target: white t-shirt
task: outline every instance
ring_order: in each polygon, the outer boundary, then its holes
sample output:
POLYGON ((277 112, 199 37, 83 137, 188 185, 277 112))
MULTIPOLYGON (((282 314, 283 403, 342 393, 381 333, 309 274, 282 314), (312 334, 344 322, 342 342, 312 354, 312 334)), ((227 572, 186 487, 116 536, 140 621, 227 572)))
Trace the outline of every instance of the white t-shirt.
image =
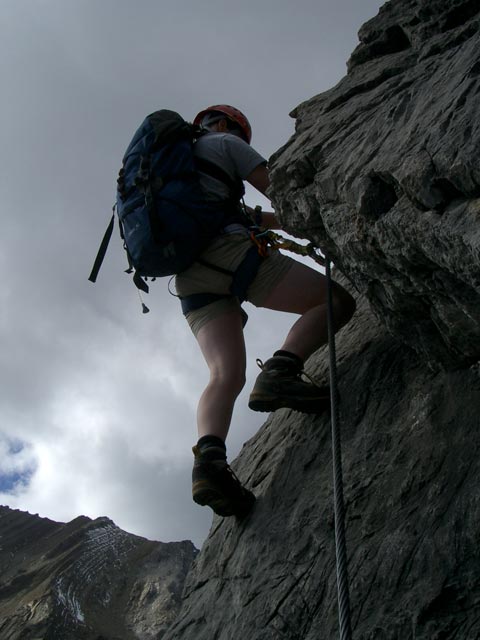
MULTIPOLYGON (((267 162, 263 157, 241 138, 233 134, 227 133, 209 132, 197 140, 194 146, 194 155, 217 165, 235 181, 246 179, 256 167, 267 162)), ((208 200, 221 201, 231 197, 230 189, 225 183, 199 170, 200 184, 208 200)))

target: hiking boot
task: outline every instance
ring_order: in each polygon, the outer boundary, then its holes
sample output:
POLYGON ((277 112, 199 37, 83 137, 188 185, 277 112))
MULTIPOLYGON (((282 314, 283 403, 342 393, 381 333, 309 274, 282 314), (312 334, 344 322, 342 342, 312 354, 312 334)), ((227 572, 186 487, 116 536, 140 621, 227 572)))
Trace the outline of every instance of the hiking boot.
POLYGON ((282 408, 288 408, 307 413, 321 413, 330 408, 330 389, 329 385, 321 386, 311 381, 302 380, 302 374, 307 376, 300 363, 286 356, 277 355, 272 357, 264 363, 260 360, 256 361, 262 371, 257 378, 249 399, 249 408, 255 411, 270 412, 282 408))
POLYGON ((205 458, 198 446, 194 446, 193 451, 195 458, 192 474, 192 497, 196 503, 203 506, 208 505, 218 515, 225 517, 232 516, 245 517, 253 507, 256 498, 253 493, 243 487, 226 460, 217 459, 211 460, 205 458))

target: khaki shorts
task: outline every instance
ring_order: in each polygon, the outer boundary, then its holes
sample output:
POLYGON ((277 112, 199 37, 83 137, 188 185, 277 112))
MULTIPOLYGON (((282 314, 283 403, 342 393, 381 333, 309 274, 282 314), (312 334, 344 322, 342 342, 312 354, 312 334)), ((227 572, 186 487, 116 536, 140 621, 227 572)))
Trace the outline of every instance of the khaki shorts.
MULTIPOLYGON (((232 277, 195 262, 191 267, 177 276, 175 281, 177 294, 182 297, 199 293, 229 294, 232 277)), ((296 262, 274 249, 270 254, 261 264, 257 275, 247 290, 247 300, 257 307, 261 307, 270 293, 296 262)), ((222 268, 233 271, 238 267, 252 243, 249 237, 241 232, 217 237, 202 255, 202 259, 222 268)), ((187 313, 186 318, 195 336, 202 326, 225 312, 236 309, 242 314, 242 310, 238 298, 229 296, 187 313)))

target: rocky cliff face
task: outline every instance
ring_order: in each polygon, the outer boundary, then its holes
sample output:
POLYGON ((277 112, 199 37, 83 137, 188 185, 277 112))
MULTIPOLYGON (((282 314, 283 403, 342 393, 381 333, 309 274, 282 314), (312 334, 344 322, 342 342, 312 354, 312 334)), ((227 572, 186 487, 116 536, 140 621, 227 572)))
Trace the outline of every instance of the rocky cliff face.
POLYGON ((478 0, 396 0, 385 4, 378 16, 363 26, 359 34, 361 42, 350 58, 348 75, 333 89, 299 106, 295 111, 298 132, 276 156, 273 165, 274 199, 287 228, 298 235, 305 235, 325 247, 359 292, 365 295, 386 326, 425 359, 456 367, 477 361, 480 348, 479 286, 480 136, 478 122, 480 75, 479 31, 480 7, 478 0))
MULTIPOLYGON (((349 61, 347 76, 335 87, 296 108, 296 135, 272 158, 274 203, 286 228, 296 235, 308 237, 328 251, 359 301, 357 315, 337 337, 343 442, 347 539, 351 592, 353 635, 356 640, 478 640, 480 636, 480 440, 480 133, 477 116, 480 109, 480 3, 476 0, 391 0, 360 32, 360 44, 349 61)), ((245 447, 233 467, 259 498, 254 511, 245 522, 217 519, 188 579, 180 614, 164 640, 314 640, 338 638, 331 470, 330 421, 328 416, 304 416, 284 409, 277 412, 245 447)), ((327 378, 327 352, 321 349, 309 362, 309 370, 320 378, 327 378)))
POLYGON ((191 542, 166 543, 154 542, 124 532, 105 517, 94 521, 82 516, 65 525, 5 507, 0 508, 0 639, 6 640, 152 640, 161 638, 178 613, 185 577, 197 552, 191 542))

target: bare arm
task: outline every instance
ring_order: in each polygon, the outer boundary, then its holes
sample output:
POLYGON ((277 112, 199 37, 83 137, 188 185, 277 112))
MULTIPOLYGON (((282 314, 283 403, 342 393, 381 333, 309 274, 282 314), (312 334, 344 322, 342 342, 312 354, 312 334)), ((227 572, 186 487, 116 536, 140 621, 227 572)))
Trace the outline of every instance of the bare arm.
MULTIPOLYGON (((270 185, 270 181, 267 168, 263 164, 256 167, 246 178, 247 182, 253 186, 265 196, 268 188, 270 185)), ((281 226, 279 222, 276 218, 273 212, 262 212, 262 222, 261 226, 268 229, 281 229, 281 226)))
POLYGON ((266 195, 267 190, 270 185, 270 181, 267 168, 264 164, 260 164, 247 176, 246 180, 254 187, 264 195, 266 195))

